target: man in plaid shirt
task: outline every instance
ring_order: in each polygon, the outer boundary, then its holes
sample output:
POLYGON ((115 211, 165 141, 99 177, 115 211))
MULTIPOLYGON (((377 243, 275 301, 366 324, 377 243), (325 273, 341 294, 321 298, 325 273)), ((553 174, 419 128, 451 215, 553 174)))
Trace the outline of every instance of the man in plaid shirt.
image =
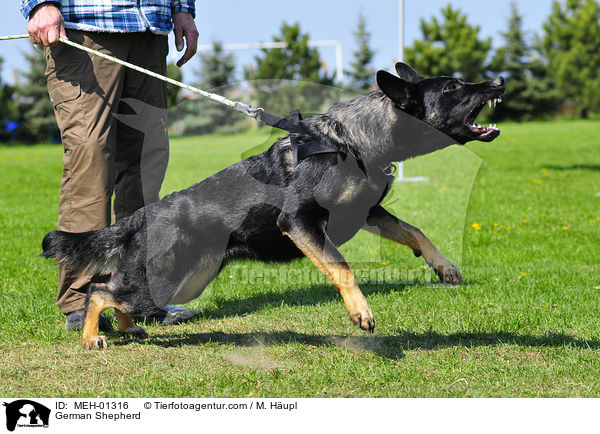
MULTIPOLYGON (((117 57, 164 75, 168 50, 167 34, 174 30, 177 51, 186 50, 176 65, 180 67, 196 53, 198 33, 194 22, 195 0, 21 0, 21 12, 29 21, 27 28, 31 41, 44 47, 47 61, 46 74, 49 92, 63 144, 63 172, 60 193, 58 229, 71 232, 82 232, 108 226, 111 222, 111 198, 114 190, 114 215, 117 220, 158 199, 168 160, 168 140, 166 124, 167 88, 164 82, 58 42, 58 37, 66 37, 85 46, 117 57)), ((82 328, 85 295, 90 282, 99 282, 106 277, 89 275, 69 275, 59 264, 59 284, 57 304, 66 318, 66 329, 82 328)), ((152 318, 163 324, 175 323, 191 317, 193 313, 183 308, 167 306, 152 318)), ((105 331, 111 329, 110 321, 101 316, 100 327, 105 331)))

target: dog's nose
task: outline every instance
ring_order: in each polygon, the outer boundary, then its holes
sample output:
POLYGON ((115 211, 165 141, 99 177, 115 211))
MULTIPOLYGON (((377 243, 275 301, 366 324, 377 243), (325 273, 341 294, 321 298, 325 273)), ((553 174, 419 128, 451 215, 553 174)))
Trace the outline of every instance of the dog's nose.
POLYGON ((493 85, 498 86, 503 86, 505 85, 505 81, 503 77, 501 76, 499 76, 493 80, 492 83, 493 85))

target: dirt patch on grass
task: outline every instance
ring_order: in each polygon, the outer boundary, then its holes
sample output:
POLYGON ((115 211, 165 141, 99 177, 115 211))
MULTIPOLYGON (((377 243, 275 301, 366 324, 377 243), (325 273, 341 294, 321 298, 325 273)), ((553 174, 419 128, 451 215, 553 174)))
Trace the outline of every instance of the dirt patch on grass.
POLYGON ((269 357, 262 346, 258 346, 254 347, 234 349, 234 350, 223 351, 222 356, 227 361, 236 366, 248 367, 252 369, 268 371, 285 369, 286 365, 269 357))

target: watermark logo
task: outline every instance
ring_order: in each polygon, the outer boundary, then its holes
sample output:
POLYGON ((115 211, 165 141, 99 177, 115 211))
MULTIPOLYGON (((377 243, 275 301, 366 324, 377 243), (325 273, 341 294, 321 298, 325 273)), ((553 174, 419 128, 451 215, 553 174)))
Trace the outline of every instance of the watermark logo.
POLYGON ((41 404, 31 400, 19 400, 9 403, 4 403, 6 415, 6 426, 9 431, 14 431, 16 427, 33 428, 42 427, 47 428, 49 423, 50 413, 51 413, 50 409, 41 404))

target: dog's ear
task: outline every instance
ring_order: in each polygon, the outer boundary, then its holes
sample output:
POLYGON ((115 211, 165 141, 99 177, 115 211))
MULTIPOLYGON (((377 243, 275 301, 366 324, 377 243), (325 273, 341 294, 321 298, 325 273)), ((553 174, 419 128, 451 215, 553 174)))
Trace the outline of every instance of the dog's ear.
POLYGON ((395 65, 396 72, 400 78, 411 83, 416 83, 424 79, 423 77, 419 75, 416 71, 406 64, 398 61, 395 65))
POLYGON ((416 85, 395 76, 385 71, 381 70, 377 72, 377 83, 381 90, 400 108, 407 111, 416 101, 417 92, 416 85))

